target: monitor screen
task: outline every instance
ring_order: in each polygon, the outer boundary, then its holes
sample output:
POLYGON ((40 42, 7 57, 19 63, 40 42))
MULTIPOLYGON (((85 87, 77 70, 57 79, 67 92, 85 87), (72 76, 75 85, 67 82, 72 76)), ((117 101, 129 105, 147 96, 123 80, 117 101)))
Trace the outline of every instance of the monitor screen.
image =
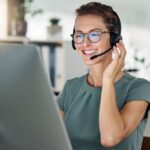
POLYGON ((55 100, 51 86, 44 68, 43 62, 39 50, 33 45, 0 44, 0 150, 72 150, 71 145, 63 122, 59 114, 59 109, 55 100))

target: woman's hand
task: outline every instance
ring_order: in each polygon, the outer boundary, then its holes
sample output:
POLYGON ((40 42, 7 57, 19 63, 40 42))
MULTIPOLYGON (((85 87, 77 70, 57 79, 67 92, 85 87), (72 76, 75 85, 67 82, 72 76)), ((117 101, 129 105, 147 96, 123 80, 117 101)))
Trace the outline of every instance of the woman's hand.
POLYGON ((120 42, 116 44, 117 45, 113 47, 113 52, 115 55, 113 60, 112 61, 107 67, 104 71, 103 74, 103 83, 105 83, 105 81, 109 81, 114 83, 118 74, 119 74, 122 68, 124 67, 125 63, 126 49, 122 41, 122 39, 120 42), (120 53, 118 52, 120 51, 120 53), (119 51, 118 50, 119 48, 119 51))

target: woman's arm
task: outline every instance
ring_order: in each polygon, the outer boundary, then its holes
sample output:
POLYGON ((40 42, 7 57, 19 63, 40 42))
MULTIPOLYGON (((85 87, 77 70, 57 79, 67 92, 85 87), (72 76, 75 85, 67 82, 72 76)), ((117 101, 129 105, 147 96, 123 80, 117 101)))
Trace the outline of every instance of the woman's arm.
POLYGON ((101 99, 99 114, 99 125, 101 136, 100 142, 106 147, 112 147, 116 145, 120 142, 132 132, 137 126, 142 119, 148 106, 148 103, 143 100, 136 100, 133 102, 128 102, 120 112, 119 111, 117 107, 116 98, 115 88, 114 85, 118 74, 121 70, 124 65, 126 53, 126 50, 122 41, 121 40, 118 44, 117 42, 117 47, 114 47, 115 56, 113 60, 108 66, 105 70, 103 74, 103 81, 101 99), (119 48, 121 56, 120 56, 117 48, 119 48))
POLYGON ((105 85, 103 85, 102 91, 100 108, 99 115, 99 125, 101 136, 101 144, 105 146, 106 147, 112 147, 116 145, 120 142, 131 133, 133 132, 133 131, 138 125, 142 119, 148 106, 148 103, 142 100, 135 101, 129 102, 125 105, 123 109, 119 112, 118 108, 117 108, 115 91, 114 84, 112 83, 105 82, 105 85))
POLYGON ((106 147, 111 147, 117 144, 123 139, 125 126, 124 125, 123 119, 122 119, 118 109, 116 103, 115 89, 113 84, 105 83, 105 85, 103 85, 101 97, 100 109, 99 114, 99 125, 101 136, 101 144, 105 146, 106 147))

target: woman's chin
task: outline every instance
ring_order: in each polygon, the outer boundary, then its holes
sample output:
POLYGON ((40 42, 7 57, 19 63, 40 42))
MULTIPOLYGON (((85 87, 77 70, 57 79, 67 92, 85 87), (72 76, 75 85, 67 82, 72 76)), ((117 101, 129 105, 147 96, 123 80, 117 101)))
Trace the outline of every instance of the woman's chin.
POLYGON ((83 60, 85 64, 90 65, 98 63, 102 61, 103 59, 103 57, 99 57, 92 59, 91 60, 92 55, 91 57, 84 57, 83 60))
POLYGON ((95 59, 91 59, 91 57, 97 55, 95 53, 93 54, 82 54, 81 56, 83 60, 86 65, 91 65, 96 63, 100 60, 96 58, 95 59))
POLYGON ((90 57, 87 59, 83 59, 84 63, 88 65, 91 65, 95 63, 95 60, 90 59, 90 57))

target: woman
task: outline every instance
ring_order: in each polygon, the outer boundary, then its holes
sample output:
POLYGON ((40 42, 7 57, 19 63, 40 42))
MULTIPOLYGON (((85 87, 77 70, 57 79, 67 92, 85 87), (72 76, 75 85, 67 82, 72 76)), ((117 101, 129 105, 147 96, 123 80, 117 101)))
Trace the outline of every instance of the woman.
POLYGON ((73 39, 73 46, 77 51, 85 63, 89 68, 89 73, 81 77, 67 81, 62 92, 57 99, 61 110, 61 114, 63 118, 71 140, 72 144, 74 150, 104 150, 108 149, 115 150, 140 150, 141 148, 144 130, 147 119, 147 112, 150 99, 150 84, 147 80, 136 78, 123 71, 125 61, 126 51, 123 41, 121 39, 121 24, 118 15, 113 11, 112 7, 96 2, 91 2, 81 6, 81 7, 76 10, 76 17, 74 31, 72 35, 73 39))

